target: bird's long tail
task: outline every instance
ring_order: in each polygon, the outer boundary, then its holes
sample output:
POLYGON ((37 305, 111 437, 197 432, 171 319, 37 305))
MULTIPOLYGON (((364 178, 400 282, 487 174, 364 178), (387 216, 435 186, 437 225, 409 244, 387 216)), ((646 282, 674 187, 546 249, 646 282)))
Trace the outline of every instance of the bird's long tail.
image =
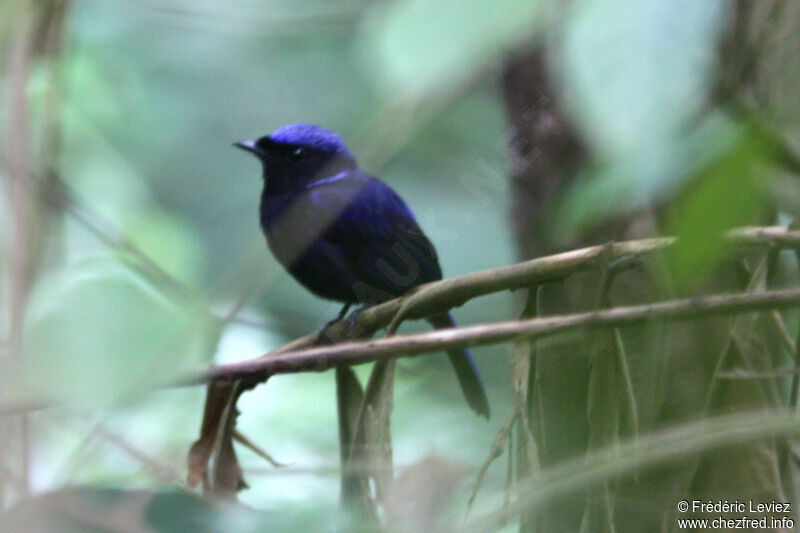
MULTIPOLYGON (((464 349, 457 349, 447 352, 449 360, 453 366, 463 393, 470 407, 480 415, 489 418, 490 412, 488 401, 478 371, 468 350, 464 349)), ((429 323, 436 329, 455 327, 455 322, 449 313, 428 318, 429 323)))

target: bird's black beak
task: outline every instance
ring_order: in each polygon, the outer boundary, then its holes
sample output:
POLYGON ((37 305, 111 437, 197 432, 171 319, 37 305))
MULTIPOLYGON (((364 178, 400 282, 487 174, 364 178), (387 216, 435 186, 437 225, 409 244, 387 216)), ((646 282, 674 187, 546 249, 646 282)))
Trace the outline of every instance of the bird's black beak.
POLYGON ((244 150, 255 154, 260 155, 261 153, 256 144, 256 141, 252 140, 244 140, 238 141, 233 143, 233 145, 240 148, 244 150))

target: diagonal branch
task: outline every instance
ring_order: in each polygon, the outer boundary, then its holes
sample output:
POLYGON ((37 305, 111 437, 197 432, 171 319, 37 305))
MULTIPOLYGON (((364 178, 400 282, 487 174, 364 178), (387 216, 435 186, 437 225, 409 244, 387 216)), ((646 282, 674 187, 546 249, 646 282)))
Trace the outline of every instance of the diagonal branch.
MULTIPOLYGON (((619 265, 619 269, 634 267, 637 263, 636 259, 671 247, 675 242, 675 237, 659 237, 597 245, 534 259, 515 264, 468 274, 422 285, 407 295, 360 311, 355 320, 355 326, 364 331, 373 332, 401 320, 422 318, 443 312, 462 305, 470 299, 501 291, 523 289, 534 285, 558 280, 579 272, 593 268, 605 261, 613 263, 625 258, 619 265)), ((755 247, 800 248, 800 231, 793 231, 781 226, 741 227, 727 233, 725 239, 729 245, 741 248, 755 247)), ((319 333, 315 332, 295 340, 262 356, 256 360, 269 359, 316 344, 319 333)), ((336 322, 325 331, 333 338, 347 338, 350 325, 336 322)))
POLYGON ((728 315, 800 306, 800 288, 747 294, 728 294, 689 298, 642 305, 618 307, 611 309, 542 318, 494 323, 408 335, 397 336, 362 342, 350 342, 327 346, 284 352, 273 357, 220 365, 185 381, 189 384, 212 380, 247 379, 261 379, 276 374, 327 370, 341 364, 358 364, 388 358, 419 355, 430 352, 506 342, 519 337, 536 338, 583 328, 624 326, 659 320, 674 321, 714 315, 728 315))

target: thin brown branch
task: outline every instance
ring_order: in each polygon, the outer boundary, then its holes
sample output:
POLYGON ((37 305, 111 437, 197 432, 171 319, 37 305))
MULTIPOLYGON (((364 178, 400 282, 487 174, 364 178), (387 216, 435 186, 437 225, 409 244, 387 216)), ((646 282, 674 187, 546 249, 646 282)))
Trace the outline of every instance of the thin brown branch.
MULTIPOLYGON (((617 262, 621 259, 628 259, 616 268, 630 268, 638 264, 633 259, 666 249, 674 244, 675 237, 660 237, 598 245, 539 258, 507 266, 476 272, 423 285, 407 295, 364 310, 357 315, 354 325, 364 331, 373 332, 404 319, 417 319, 446 311, 464 304, 468 300, 496 292, 525 288, 538 284, 564 278, 572 274, 595 267, 602 261, 617 262)), ((793 231, 781 226, 764 227, 744 227, 731 230, 725 238, 732 247, 800 247, 800 231, 793 231)), ((261 357, 266 359, 316 344, 318 336, 316 332, 295 340, 261 357)), ((347 325, 339 323, 331 326, 327 331, 332 338, 347 338, 347 325)))
POLYGON ((251 439, 234 428, 233 435, 234 440, 240 443, 265 460, 270 463, 270 465, 276 468, 282 468, 287 466, 287 464, 276 461, 270 454, 251 439))
POLYGON ((147 453, 130 442, 123 436, 109 429, 105 421, 101 420, 92 421, 90 415, 79 411, 72 411, 76 418, 89 427, 89 431, 85 436, 82 443, 73 454, 75 458, 85 451, 87 444, 93 440, 102 440, 118 449, 140 464, 143 469, 155 480, 173 484, 180 488, 182 473, 177 467, 157 457, 147 453))
POLYGON ((323 371, 341 364, 359 364, 386 358, 419 355, 424 353, 511 341, 521 336, 536 338, 583 328, 624 326, 653 321, 675 321, 715 315, 728 315, 800 306, 800 288, 747 294, 728 294, 698 297, 559 316, 485 324, 361 342, 350 342, 283 353, 272 357, 216 366, 188 381, 193 384, 210 380, 223 380, 247 378, 259 380, 274 374, 316 371, 323 371))

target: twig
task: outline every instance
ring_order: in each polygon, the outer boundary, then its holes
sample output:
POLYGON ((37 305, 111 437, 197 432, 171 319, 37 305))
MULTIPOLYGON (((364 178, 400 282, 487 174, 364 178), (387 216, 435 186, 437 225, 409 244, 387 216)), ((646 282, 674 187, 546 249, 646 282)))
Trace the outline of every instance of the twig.
MULTIPOLYGON (((672 237, 653 238, 598 245, 539 258, 511 265, 472 273, 423 285, 408 295, 361 311, 355 319, 355 326, 365 331, 374 332, 392 323, 434 315, 462 305, 470 299, 505 290, 515 290, 563 278, 575 273, 595 267, 603 259, 613 262, 627 259, 617 264, 615 271, 633 267, 639 263, 632 260, 667 248, 673 245, 676 239, 672 237)), ((739 247, 800 247, 800 231, 793 231, 781 226, 741 227, 728 232, 725 238, 728 244, 739 247)), ((268 359, 315 344, 318 336, 316 332, 295 340, 259 358, 268 359)), ((343 336, 349 326, 344 324, 332 324, 327 331, 332 336, 343 336)))
POLYGON ((478 472, 476 478, 475 483, 468 499, 466 510, 466 516, 470 513, 474 502, 481 487, 488 469, 495 460, 500 457, 506 445, 509 441, 513 427, 518 415, 518 411, 515 406, 509 412, 502 426, 496 435, 489 452, 478 472))
POLYGON ((423 353, 505 342, 521 336, 536 338, 586 327, 606 327, 623 326, 658 320, 684 320, 703 316, 736 314, 791 307, 800 305, 800 288, 747 294, 729 294, 690 298, 643 305, 618 307, 613 309, 534 319, 484 324, 446 330, 439 330, 418 334, 398 336, 363 342, 352 342, 287 352, 271 357, 217 366, 185 380, 183 384, 195 384, 211 380, 225 380, 243 378, 258 379, 275 374, 326 370, 340 364, 359 364, 379 359, 418 355, 423 353))
POLYGON ((287 466, 287 464, 276 461, 268 452, 258 445, 248 437, 234 428, 232 435, 234 439, 271 464, 274 468, 282 468, 287 466))
POLYGON ((145 471, 155 480, 172 484, 180 488, 182 484, 182 473, 179 468, 159 458, 149 454, 131 443, 124 437, 108 428, 106 423, 103 419, 91 422, 89 414, 78 411, 71 412, 85 424, 90 425, 90 430, 86 435, 82 444, 73 452, 73 458, 86 450, 86 444, 93 439, 103 440, 120 450, 140 464, 145 471))

